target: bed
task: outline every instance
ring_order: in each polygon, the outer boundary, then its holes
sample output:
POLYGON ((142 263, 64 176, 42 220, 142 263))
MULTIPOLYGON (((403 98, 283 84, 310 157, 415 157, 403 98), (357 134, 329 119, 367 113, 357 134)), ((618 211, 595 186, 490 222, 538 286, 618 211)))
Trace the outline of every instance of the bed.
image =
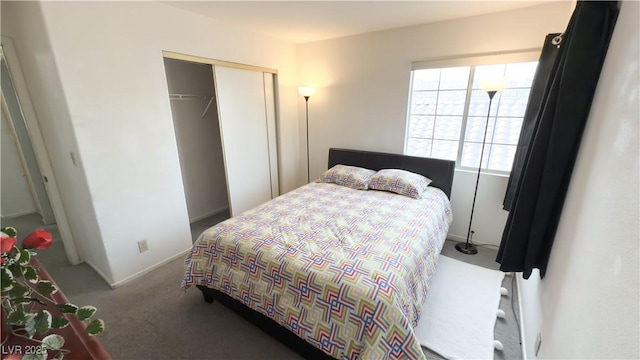
POLYGON ((413 334, 452 217, 449 202, 455 162, 376 152, 331 148, 329 152, 328 168, 338 165, 356 166, 377 171, 383 169, 402 169, 428 177, 433 181, 420 200, 386 191, 360 190, 331 183, 312 182, 206 230, 198 237, 191 252, 185 259, 185 275, 181 287, 197 286, 207 302, 218 300, 296 351, 305 358, 375 359, 390 358, 424 358, 421 348, 413 334))

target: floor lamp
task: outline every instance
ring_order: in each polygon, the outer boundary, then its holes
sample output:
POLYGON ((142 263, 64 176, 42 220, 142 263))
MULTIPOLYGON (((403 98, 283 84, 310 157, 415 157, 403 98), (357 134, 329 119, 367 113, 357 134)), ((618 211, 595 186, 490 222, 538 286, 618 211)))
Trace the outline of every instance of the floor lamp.
POLYGON ((481 151, 475 188, 471 211, 468 232, 466 240, 466 243, 459 243, 455 245, 455 248, 462 253, 472 255, 478 252, 477 247, 471 243, 472 230, 471 230, 478 188, 482 165, 484 151, 488 129, 488 125, 490 117, 490 112, 493 98, 496 93, 504 88, 506 84, 506 80, 504 78, 497 80, 481 80, 480 83, 482 90, 486 91, 490 99, 488 108, 483 141, 481 151))
POLYGON ((311 87, 298 87, 298 91, 300 95, 301 95, 305 98, 306 106, 306 135, 307 157, 307 174, 308 184, 310 181, 310 167, 309 144, 309 120, 308 101, 311 95, 315 94, 315 88, 311 87))

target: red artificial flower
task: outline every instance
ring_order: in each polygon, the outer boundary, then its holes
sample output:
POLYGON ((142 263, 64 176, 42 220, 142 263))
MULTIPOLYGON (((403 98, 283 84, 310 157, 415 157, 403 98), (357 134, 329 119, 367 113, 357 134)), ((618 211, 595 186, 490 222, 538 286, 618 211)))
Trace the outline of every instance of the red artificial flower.
POLYGON ((0 239, 1 241, 0 253, 3 254, 10 251, 15 245, 17 241, 15 237, 11 237, 3 232, 2 231, 0 239))
POLYGON ((34 231, 23 240, 23 247, 29 249, 29 248, 34 249, 43 250, 41 249, 46 249, 51 246, 52 240, 52 235, 48 232, 43 229, 37 229, 34 231))

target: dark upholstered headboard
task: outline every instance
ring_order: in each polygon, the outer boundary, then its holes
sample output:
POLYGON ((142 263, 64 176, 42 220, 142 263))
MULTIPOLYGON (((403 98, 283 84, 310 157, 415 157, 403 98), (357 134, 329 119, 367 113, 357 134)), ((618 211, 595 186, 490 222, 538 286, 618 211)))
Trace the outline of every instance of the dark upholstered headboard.
POLYGON ((432 180, 431 186, 439 188, 450 198, 455 166, 455 161, 418 157, 387 153, 345 149, 330 148, 329 152, 328 169, 338 164, 362 167, 377 171, 383 169, 401 169, 420 174, 427 177, 432 180))

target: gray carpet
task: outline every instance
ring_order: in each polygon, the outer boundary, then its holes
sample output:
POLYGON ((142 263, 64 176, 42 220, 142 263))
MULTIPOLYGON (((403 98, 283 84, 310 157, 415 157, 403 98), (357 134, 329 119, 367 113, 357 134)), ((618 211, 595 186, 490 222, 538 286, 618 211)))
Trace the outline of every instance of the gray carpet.
POLYGON ((190 224, 191 231, 192 237, 192 242, 195 242, 197 236, 201 234, 205 230, 212 226, 229 218, 230 217, 230 213, 229 209, 227 209, 217 213, 213 215, 197 221, 190 224))
MULTIPOLYGON (((106 322, 106 331, 98 337, 113 359, 300 359, 301 357, 219 303, 206 304, 197 288, 182 292, 179 285, 183 274, 182 259, 175 260, 139 278, 113 290, 87 265, 70 266, 67 261, 61 241, 56 241, 50 250, 42 251, 38 257, 69 299, 77 305, 95 305, 98 309, 97 315, 106 322)), ((511 304, 511 277, 507 275, 503 284, 509 291, 509 297, 502 297, 500 308, 506 312, 506 319, 498 319, 494 336, 504 344, 505 350, 495 352, 495 359, 522 359, 518 330, 512 311, 511 304)), ((477 255, 464 255, 454 249, 455 242, 447 241, 442 253, 453 258, 489 268, 498 269, 494 261, 496 250, 481 246, 477 255)), ((428 359, 443 359, 426 349, 425 353, 428 359)), ((513 303, 517 307, 517 298, 513 303)))

